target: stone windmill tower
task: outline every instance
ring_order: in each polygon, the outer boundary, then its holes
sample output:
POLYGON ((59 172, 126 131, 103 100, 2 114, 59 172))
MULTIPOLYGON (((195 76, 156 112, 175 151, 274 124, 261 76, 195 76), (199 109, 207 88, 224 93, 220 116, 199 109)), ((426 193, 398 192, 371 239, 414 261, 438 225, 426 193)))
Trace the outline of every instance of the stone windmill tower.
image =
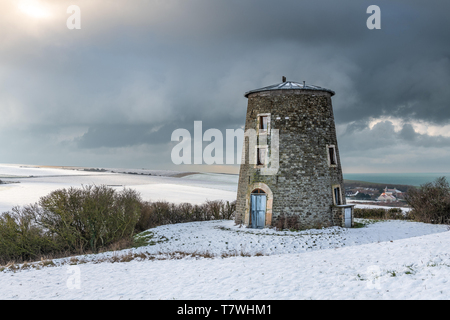
POLYGON ((283 76, 282 83, 246 92, 244 96, 248 98, 248 106, 246 118, 243 157, 241 164, 237 197, 236 222, 250 227, 257 228, 273 225, 282 217, 297 216, 298 228, 309 228, 331 226, 351 227, 353 223, 353 205, 346 205, 344 188, 334 121, 331 98, 336 92, 321 87, 288 81, 283 76))

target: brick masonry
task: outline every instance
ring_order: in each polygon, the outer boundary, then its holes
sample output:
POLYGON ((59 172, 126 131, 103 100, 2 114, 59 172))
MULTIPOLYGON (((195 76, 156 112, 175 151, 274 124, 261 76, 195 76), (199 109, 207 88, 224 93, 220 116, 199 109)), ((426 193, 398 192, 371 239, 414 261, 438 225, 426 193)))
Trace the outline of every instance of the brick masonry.
MULTIPOLYGON (((237 199, 236 223, 250 225, 250 193, 257 188, 263 189, 268 195, 266 218, 266 226, 275 224, 281 215, 288 216, 297 215, 301 228, 308 228, 332 226, 343 226, 343 208, 335 206, 333 187, 340 186, 340 192, 341 204, 345 204, 345 194, 330 92, 313 90, 295 89, 293 90, 275 90, 251 93, 248 97, 248 106, 246 118, 245 130, 252 129, 258 131, 259 124, 258 115, 263 114, 270 114, 269 129, 279 129, 279 169, 276 175, 262 175, 261 167, 254 164, 249 164, 248 137, 244 140, 245 155, 240 168, 240 172, 237 199), (328 146, 334 146, 336 155, 336 165, 330 165, 328 146)), ((270 147, 271 136, 267 140, 270 147)))

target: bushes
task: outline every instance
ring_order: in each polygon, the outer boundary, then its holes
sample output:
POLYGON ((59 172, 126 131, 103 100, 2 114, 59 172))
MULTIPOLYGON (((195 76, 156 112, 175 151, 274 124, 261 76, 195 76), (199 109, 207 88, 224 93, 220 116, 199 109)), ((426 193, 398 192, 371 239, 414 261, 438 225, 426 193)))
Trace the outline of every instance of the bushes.
POLYGON ((418 188, 408 190, 405 198, 407 202, 412 208, 411 214, 415 221, 437 224, 450 224, 450 189, 449 184, 444 177, 440 177, 433 182, 427 183, 422 185, 418 188))
POLYGON ((21 208, 17 207, 11 211, 0 216, 0 264, 4 264, 10 261, 22 261, 35 260, 47 255, 56 256, 66 256, 72 254, 79 254, 114 248, 121 249, 125 246, 132 246, 134 234, 160 225, 194 221, 203 221, 215 219, 231 219, 235 209, 235 202, 209 201, 201 205, 194 205, 187 203, 175 204, 164 201, 152 202, 144 202, 136 191, 126 188, 119 192, 112 188, 105 186, 87 186, 80 188, 73 188, 57 190, 41 198, 38 203, 21 208))
POLYGON ((18 207, 13 208, 11 212, 6 213, 0 216, 0 263, 3 264, 13 260, 30 260, 35 259, 42 254, 57 249, 57 244, 55 244, 50 234, 45 233, 42 229, 38 227, 34 221, 33 211, 35 207, 29 206, 22 209, 18 207))
POLYGON ((225 202, 219 200, 215 201, 208 201, 201 205, 193 205, 189 203, 174 204, 166 201, 148 202, 141 202, 141 213, 140 218, 137 223, 136 229, 140 232, 160 225, 198 221, 204 221, 222 219, 231 219, 235 211, 235 202, 230 203, 229 201, 225 202))
POLYGON ((140 196, 136 191, 128 189, 118 192, 111 188, 104 186, 88 186, 80 189, 73 188, 57 190, 41 198, 38 203, 21 208, 17 207, 0 217, 0 259, 2 263, 12 260, 18 261, 32 260, 44 255, 60 255, 74 253, 97 252, 101 248, 105 248, 117 242, 124 241, 130 242, 135 231, 135 227, 140 215, 140 196))
POLYGON ((118 192, 106 186, 87 186, 80 189, 73 188, 54 191, 47 196, 41 198, 39 202, 39 210, 35 211, 36 223, 53 235, 57 236, 63 248, 72 252, 82 253, 89 249, 93 252, 97 252, 99 247, 105 247, 123 238, 131 238, 136 224, 140 216, 140 196, 136 191, 128 189, 118 192))

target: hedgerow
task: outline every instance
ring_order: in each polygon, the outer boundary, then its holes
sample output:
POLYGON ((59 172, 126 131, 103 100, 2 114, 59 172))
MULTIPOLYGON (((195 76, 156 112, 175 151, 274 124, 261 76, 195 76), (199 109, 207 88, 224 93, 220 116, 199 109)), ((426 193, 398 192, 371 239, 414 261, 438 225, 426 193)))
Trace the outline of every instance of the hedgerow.
POLYGON ((37 203, 21 207, 16 207, 0 216, 0 264, 5 264, 9 262, 34 261, 42 258, 66 256, 75 254, 94 253, 111 249, 120 249, 133 246, 134 235, 147 229, 162 225, 185 222, 221 219, 231 219, 235 209, 235 203, 219 201, 208 201, 201 205, 194 205, 187 203, 175 204, 164 201, 151 202, 142 200, 140 194, 134 190, 125 188, 119 191, 104 185, 97 186, 93 185, 80 188, 59 189, 41 198, 37 203))

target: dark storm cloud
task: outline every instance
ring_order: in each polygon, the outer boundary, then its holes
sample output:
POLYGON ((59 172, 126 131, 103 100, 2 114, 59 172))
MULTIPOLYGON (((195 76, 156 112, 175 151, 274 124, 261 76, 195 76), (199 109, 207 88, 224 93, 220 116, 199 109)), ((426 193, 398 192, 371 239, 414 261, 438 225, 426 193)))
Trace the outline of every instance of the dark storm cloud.
POLYGON ((162 128, 155 128, 154 131, 150 130, 148 124, 144 125, 126 125, 121 124, 117 125, 100 125, 96 127, 90 127, 88 131, 82 136, 76 140, 77 144, 80 148, 94 148, 107 147, 112 148, 146 144, 154 144, 167 143, 167 137, 171 135, 172 130, 166 130, 169 126, 165 126, 162 128))
MULTIPOLYGON (((174 50, 169 55, 173 61, 164 63, 177 65, 184 80, 195 72, 210 81, 223 78, 227 68, 233 68, 239 61, 249 64, 233 70, 240 81, 249 80, 249 87, 241 86, 242 91, 278 82, 281 74, 287 73, 288 79, 300 81, 305 80, 336 90, 335 105, 337 122, 342 123, 386 115, 444 123, 450 119, 448 104, 450 93, 446 88, 450 82, 450 44, 446 39, 450 39, 450 29, 446 13, 450 8, 448 3, 436 1, 426 3, 418 1, 380 1, 382 24, 382 30, 367 30, 366 25, 368 1, 323 1, 316 3, 297 1, 231 1, 223 2, 201 1, 179 2, 167 19, 158 20, 158 32, 151 32, 151 39, 156 39, 174 50), (183 48, 184 58, 174 53, 179 48, 183 48), (190 64, 196 68, 187 68, 180 63, 190 64), (343 86, 346 77, 349 81, 343 86)), ((216 98, 223 99, 227 96, 238 92, 230 91, 216 98)), ((148 36, 148 31, 144 28, 138 32, 148 36)), ((211 86, 212 91, 216 91, 218 86, 211 86)))
MULTIPOLYGON (((201 121, 202 132, 212 128, 220 130, 225 140, 226 134, 226 130, 229 126, 226 127, 218 121, 204 121, 193 118, 191 122, 187 123, 181 121, 175 122, 167 122, 163 124, 151 126, 147 124, 116 124, 106 125, 104 124, 91 126, 83 135, 72 140, 77 147, 89 149, 105 147, 110 148, 127 147, 141 145, 145 144, 150 145, 170 144, 172 133, 177 129, 187 129, 194 140, 194 121, 201 121)), ((234 130, 238 128, 237 126, 231 126, 234 130)), ((207 141, 205 145, 210 144, 207 141)))
MULTIPOLYGON (((367 126, 370 119, 385 116, 397 117, 405 121, 422 120, 440 124, 448 123, 450 119, 450 59, 450 23, 447 17, 450 3, 441 1, 378 1, 381 11, 381 30, 368 30, 366 26, 368 1, 287 1, 245 0, 213 1, 209 0, 108 2, 102 1, 78 1, 73 2, 58 1, 57 19, 41 27, 30 24, 26 29, 13 14, 0 20, 0 36, 3 40, 0 52, 0 106, 4 125, 0 132, 0 142, 12 139, 6 131, 18 126, 26 127, 35 146, 49 143, 43 136, 31 134, 36 126, 47 126, 52 133, 55 151, 64 140, 81 154, 87 150, 126 148, 166 144, 170 155, 170 137, 173 130, 180 128, 192 129, 194 120, 203 120, 203 128, 236 129, 244 125, 247 100, 242 96, 246 91, 280 82, 283 75, 294 81, 305 81, 337 91, 333 101, 335 120, 338 125, 348 125, 342 139, 347 139, 348 150, 372 145, 381 150, 392 143, 409 143, 424 146, 447 146, 447 139, 421 135, 406 124, 400 132, 395 132, 388 123, 376 125, 371 131, 367 126), (65 28, 66 9, 69 4, 79 4, 82 14, 82 29, 70 31, 65 28), (61 127, 85 128, 66 134, 61 133, 61 127)), ((27 151, 15 145, 14 152, 27 158, 27 151)), ((2 3, 2 12, 13 10, 2 3)))
MULTIPOLYGON (((136 1, 133 6, 109 5, 96 1, 83 16, 83 37, 51 35, 62 42, 62 46, 22 45, 23 51, 36 50, 36 55, 18 54, 15 49, 7 59, 28 72, 18 73, 20 82, 31 69, 31 88, 24 86, 30 93, 30 98, 47 103, 46 110, 57 100, 81 100, 76 109, 90 117, 91 113, 82 109, 108 111, 108 120, 122 119, 126 102, 116 97, 128 84, 139 83, 142 91, 147 90, 178 106, 176 110, 203 111, 208 103, 201 95, 210 95, 220 90, 220 81, 232 70, 234 78, 240 82, 240 90, 224 92, 215 100, 222 101, 232 94, 240 97, 245 91, 277 82, 286 72, 289 79, 300 81, 304 80, 336 90, 335 105, 337 123, 359 120, 365 117, 386 114, 444 122, 449 119, 447 104, 449 96, 441 90, 450 82, 449 47, 446 40, 450 36, 446 15, 448 4, 435 1, 425 5, 421 2, 407 1, 392 3, 384 0, 379 3, 382 10, 382 30, 368 30, 365 25, 368 15, 365 11, 370 2, 339 1, 323 1, 316 3, 297 1, 175 1, 164 7, 152 1, 136 1), (48 92, 57 86, 62 94, 42 99, 31 91, 48 92), (189 101, 191 92, 197 96, 197 101, 189 101), (344 87, 341 83, 344 77, 350 78, 344 87), (173 100, 164 91, 172 90, 173 100), (36 83, 43 80, 42 91, 36 83), (32 78, 37 71, 39 80, 32 78), (93 10, 102 7, 103 11, 93 10), (339 68, 343 62, 348 64, 339 68)), ((51 113, 69 109, 66 105, 56 104, 51 113)), ((13 80, 11 86, 22 88, 13 80)))

